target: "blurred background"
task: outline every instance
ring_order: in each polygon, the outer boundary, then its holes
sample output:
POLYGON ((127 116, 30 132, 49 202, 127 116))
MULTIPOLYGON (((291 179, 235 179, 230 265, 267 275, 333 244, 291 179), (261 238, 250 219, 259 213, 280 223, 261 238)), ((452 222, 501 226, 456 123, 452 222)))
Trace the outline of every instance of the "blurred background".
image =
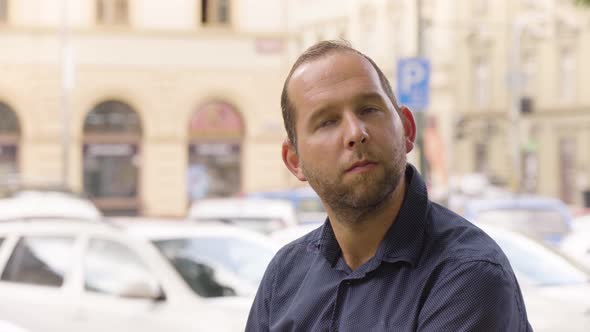
MULTIPOLYGON (((0 220, 11 220, 0 226, 0 289, 22 299, 29 290, 19 288, 23 283, 60 288, 77 281, 80 291, 113 295, 113 301, 81 297, 84 305, 98 301, 101 312, 110 307, 133 314, 117 316, 124 323, 102 326, 102 317, 72 329, 159 330, 168 325, 149 320, 156 312, 135 307, 137 299, 174 302, 176 288, 205 297, 243 296, 250 299, 269 259, 279 246, 319 226, 326 214, 315 192, 295 179, 282 163, 279 150, 285 135, 280 108, 280 95, 285 76, 299 54, 314 43, 328 39, 343 39, 374 59, 388 77, 400 101, 414 111, 418 127, 418 145, 409 158, 426 178, 432 199, 491 229, 490 233, 503 247, 514 265, 525 264, 517 275, 533 284, 524 295, 542 331, 558 331, 564 319, 573 322, 568 331, 590 331, 590 288, 587 269, 590 262, 590 61, 590 1, 573 0, 0 0, 0 220), (136 257, 120 253, 119 246, 131 251, 159 250, 175 268, 166 276, 136 271, 108 277, 118 257, 136 257), (71 279, 65 264, 57 262, 71 249, 81 256, 104 253, 88 271, 114 282, 108 285, 71 279), (230 228, 204 232, 216 235, 202 244, 169 221, 182 221, 183 227, 196 227, 195 220, 230 228), (235 227, 252 231, 253 243, 273 242, 275 247, 248 244, 230 247, 237 242, 230 235, 235 227), (42 270, 54 273, 46 278, 33 269, 20 273, 17 266, 28 257, 42 270), (92 242, 92 233, 113 232, 115 246, 92 242), (545 314, 560 306, 576 305, 552 321, 545 314), (100 225, 72 227, 71 219, 99 221, 100 225), (249 249, 261 260, 241 266, 249 249), (132 328, 140 315, 149 315, 144 327, 132 328), (505 239, 503 231, 515 232, 515 244, 505 239), (142 245, 128 243, 130 234, 142 239, 142 245), (212 282, 212 270, 226 278, 212 282), (546 290, 547 284, 571 287, 546 290), (118 307, 114 299, 133 302, 118 307), (169 242, 187 236, 182 244, 169 242), (213 255, 228 249, 228 256, 213 255), (532 256, 540 265, 529 265, 532 256), (52 240, 38 240, 41 233, 52 240)), ((149 265, 151 272, 165 270, 155 257, 142 257, 139 265, 122 260, 118 268, 149 265)), ((25 315, 31 303, 19 310, 0 307, 0 321, 25 315)), ((239 331, 248 304, 241 306, 242 320, 226 328, 239 331)), ((234 305, 219 310, 237 317, 234 305)), ((47 295, 45 287, 30 293, 47 295)), ((56 331, 67 329, 58 321, 56 331)))
POLYGON ((297 55, 310 45, 322 39, 345 39, 373 58, 383 68, 399 95, 404 72, 403 61, 416 56, 427 60, 427 95, 414 109, 420 121, 420 147, 411 159, 427 175, 433 196, 445 201, 463 182, 463 178, 477 174, 487 182, 510 190, 552 196, 576 207, 590 207, 590 153, 585 144, 590 141, 590 86, 590 66, 583 61, 590 56, 590 9, 574 0, 530 0, 508 1, 470 0, 355 0, 341 1, 279 0, 173 0, 0 0, 0 180, 2 187, 51 185, 85 194, 107 215, 184 216, 192 200, 208 197, 221 197, 300 186, 282 164, 278 152, 284 133, 278 100, 284 77, 297 55))

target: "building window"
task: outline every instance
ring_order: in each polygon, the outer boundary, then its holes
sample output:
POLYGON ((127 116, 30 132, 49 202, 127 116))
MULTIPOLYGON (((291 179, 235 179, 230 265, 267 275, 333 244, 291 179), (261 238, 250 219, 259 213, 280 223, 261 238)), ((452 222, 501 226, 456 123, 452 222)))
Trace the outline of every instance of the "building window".
POLYGON ((489 62, 484 58, 477 58, 474 63, 473 80, 473 87, 474 91, 473 95, 474 101, 473 99, 474 108, 479 109, 489 108, 491 84, 490 83, 490 69, 489 62))
MULTIPOLYGON (((18 117, 11 107, 0 101, 0 183, 18 175, 18 160, 19 140, 21 131, 18 117)), ((1 197, 3 188, 0 188, 0 195, 1 197)))
POLYGON ((560 97, 562 101, 567 102, 571 102, 575 101, 577 85, 576 84, 576 62, 574 52, 570 49, 566 48, 561 51, 559 67, 560 77, 560 97))
POLYGON ((135 110, 125 103, 114 100, 109 100, 98 104, 86 117, 84 124, 83 165, 83 179, 84 191, 102 211, 106 215, 136 215, 140 212, 139 181, 139 176, 141 169, 141 145, 142 133, 141 120, 135 110))
POLYGON ((7 21, 8 15, 7 10, 8 12, 8 3, 7 5, 8 0, 0 0, 0 23, 5 22, 7 21))
POLYGON ((230 8, 230 0, 201 0, 201 23, 206 26, 220 26, 229 25, 231 13, 230 8))
POLYGON ((189 135, 190 139, 188 148, 189 162, 187 170, 187 191, 189 203, 204 198, 233 196, 241 192, 241 179, 242 139, 245 131, 242 119, 237 110, 231 104, 221 101, 212 101, 200 106, 191 117, 189 125, 189 135))
POLYGON ((128 23, 128 0, 97 0, 96 5, 96 12, 97 22, 101 24, 110 25, 119 25, 128 23))

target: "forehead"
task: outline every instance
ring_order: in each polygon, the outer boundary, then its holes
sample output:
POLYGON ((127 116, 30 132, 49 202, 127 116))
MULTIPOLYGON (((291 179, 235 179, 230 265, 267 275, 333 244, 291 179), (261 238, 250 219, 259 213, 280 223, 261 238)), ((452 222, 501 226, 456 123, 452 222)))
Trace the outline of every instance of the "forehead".
POLYGON ((334 51, 334 52, 301 65, 293 72, 288 87, 289 96, 296 109, 300 107, 306 108, 318 103, 337 101, 347 98, 353 98, 357 94, 378 93, 384 95, 378 74, 369 61, 360 55, 350 51, 334 51))

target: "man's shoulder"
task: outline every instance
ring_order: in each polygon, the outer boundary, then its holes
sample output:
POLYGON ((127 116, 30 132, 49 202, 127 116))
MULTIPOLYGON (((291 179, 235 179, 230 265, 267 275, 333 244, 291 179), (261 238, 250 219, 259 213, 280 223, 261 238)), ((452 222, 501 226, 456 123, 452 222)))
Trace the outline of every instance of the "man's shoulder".
POLYGON ((425 245, 428 249, 435 250, 440 253, 439 260, 450 260, 458 262, 485 261, 496 264, 503 265, 508 262, 505 255, 495 241, 484 231, 464 218, 452 211, 435 203, 432 203, 429 215, 429 221, 426 233, 428 240, 425 245))

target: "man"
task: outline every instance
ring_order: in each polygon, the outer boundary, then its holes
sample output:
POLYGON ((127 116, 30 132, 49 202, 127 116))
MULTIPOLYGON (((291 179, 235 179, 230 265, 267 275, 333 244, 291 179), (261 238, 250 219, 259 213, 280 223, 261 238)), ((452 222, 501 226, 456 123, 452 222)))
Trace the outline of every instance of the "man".
POLYGON ((387 79, 371 59, 347 45, 337 42, 320 42, 303 53, 295 63, 284 85, 281 104, 288 138, 282 145, 282 157, 288 169, 301 181, 308 181, 321 198, 329 216, 323 226, 281 249, 269 265, 259 289, 248 320, 246 331, 530 331, 519 286, 506 258, 500 249, 485 233, 452 212, 428 200, 425 184, 414 167, 406 163, 406 154, 413 149, 417 129, 411 111, 406 107, 398 105, 387 79))

